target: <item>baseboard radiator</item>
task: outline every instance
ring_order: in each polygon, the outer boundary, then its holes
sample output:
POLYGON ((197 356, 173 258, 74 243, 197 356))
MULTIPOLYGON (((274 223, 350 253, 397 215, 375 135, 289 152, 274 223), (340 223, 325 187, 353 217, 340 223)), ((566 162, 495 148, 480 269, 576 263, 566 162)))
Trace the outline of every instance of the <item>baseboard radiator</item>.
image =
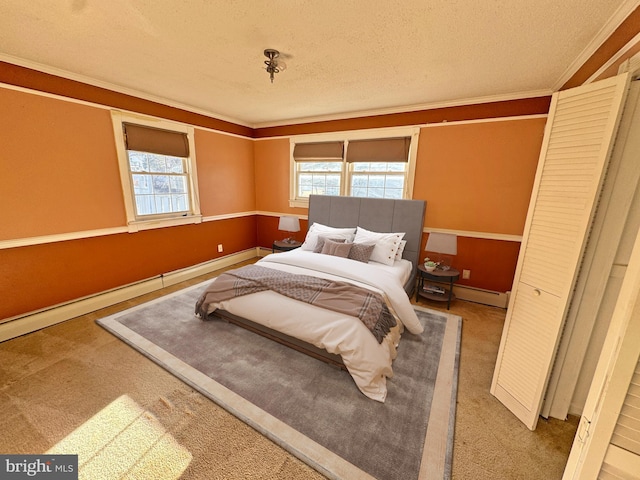
MULTIPOLYGON (((171 272, 138 282, 40 310, 9 318, 0 321, 0 342, 36 331, 41 329, 152 292, 253 258, 257 255, 261 257, 271 253, 270 249, 258 247, 183 269, 171 272)), ((458 299, 504 308, 508 306, 509 294, 480 289, 472 287, 455 285, 454 292, 458 299)))
POLYGON ((479 303, 502 308, 507 308, 509 301, 509 292, 503 293, 469 286, 455 285, 454 288, 454 293, 458 299, 479 303))
POLYGON ((138 282, 60 304, 44 309, 5 319, 0 321, 0 342, 36 331, 55 324, 146 294, 235 264, 255 258, 259 253, 258 249, 253 248, 183 269, 164 274, 138 282))

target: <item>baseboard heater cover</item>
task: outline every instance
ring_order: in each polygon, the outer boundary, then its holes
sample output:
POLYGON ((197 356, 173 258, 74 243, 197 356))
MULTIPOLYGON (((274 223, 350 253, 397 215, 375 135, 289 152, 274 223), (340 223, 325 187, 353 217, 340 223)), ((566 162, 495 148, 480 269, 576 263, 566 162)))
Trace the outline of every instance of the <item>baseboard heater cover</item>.
POLYGON ((509 292, 503 293, 469 286, 459 285, 454 285, 454 293, 458 299, 503 308, 507 308, 509 301, 509 292))
POLYGON ((39 310, 26 313, 18 316, 0 320, 0 342, 36 331, 58 323, 108 307, 175 284, 255 257, 258 252, 257 247, 222 257, 203 263, 120 287, 39 310))

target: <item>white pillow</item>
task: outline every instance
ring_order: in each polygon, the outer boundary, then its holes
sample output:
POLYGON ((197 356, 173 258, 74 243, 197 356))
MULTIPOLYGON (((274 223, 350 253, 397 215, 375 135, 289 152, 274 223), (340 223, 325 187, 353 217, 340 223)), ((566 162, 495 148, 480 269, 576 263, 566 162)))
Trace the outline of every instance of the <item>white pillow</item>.
POLYGON ((401 241, 406 233, 384 233, 372 232, 358 226, 356 232, 354 243, 361 243, 370 245, 374 243, 375 247, 371 255, 370 260, 387 265, 393 265, 397 251, 400 247, 401 241))
POLYGON ((353 240, 356 229, 352 227, 348 228, 336 228, 316 223, 313 223, 308 231, 304 242, 300 248, 303 250, 313 251, 316 247, 318 237, 322 236, 329 237, 332 239, 345 239, 346 242, 350 242, 353 240))
POLYGON ((395 260, 397 261, 402 259, 403 252, 405 248, 407 241, 405 240, 401 240, 400 245, 396 253, 395 260))

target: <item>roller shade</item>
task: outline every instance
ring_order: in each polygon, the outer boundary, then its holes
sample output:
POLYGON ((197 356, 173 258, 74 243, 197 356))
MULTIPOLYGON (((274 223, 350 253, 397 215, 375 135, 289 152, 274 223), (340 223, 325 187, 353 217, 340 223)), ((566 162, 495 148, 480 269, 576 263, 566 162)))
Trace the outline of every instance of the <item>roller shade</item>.
POLYGON ((189 147, 187 134, 127 123, 123 123, 126 149, 185 158, 189 156, 189 147))
POLYGON ((346 162, 408 162, 408 156, 411 139, 410 137, 403 137, 401 138, 393 138, 366 140, 358 140, 350 141, 348 145, 346 162))
POLYGON ((308 160, 319 161, 325 160, 330 161, 343 160, 343 142, 322 142, 320 143, 306 143, 296 144, 294 148, 293 156, 295 160, 300 161, 308 160))

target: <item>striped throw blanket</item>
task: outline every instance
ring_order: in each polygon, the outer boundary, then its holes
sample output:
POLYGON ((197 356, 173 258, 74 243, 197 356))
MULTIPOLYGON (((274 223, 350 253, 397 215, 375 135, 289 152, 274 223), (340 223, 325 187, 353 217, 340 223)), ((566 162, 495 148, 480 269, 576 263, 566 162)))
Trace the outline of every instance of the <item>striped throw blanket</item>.
POLYGON ((250 265, 223 273, 207 287, 196 303, 195 312, 202 319, 206 319, 209 312, 209 306, 233 298, 263 291, 270 290, 293 299, 330 310, 359 318, 372 333, 379 344, 395 324, 396 320, 380 294, 348 283, 328 280, 311 276, 294 274, 256 265, 250 265))

